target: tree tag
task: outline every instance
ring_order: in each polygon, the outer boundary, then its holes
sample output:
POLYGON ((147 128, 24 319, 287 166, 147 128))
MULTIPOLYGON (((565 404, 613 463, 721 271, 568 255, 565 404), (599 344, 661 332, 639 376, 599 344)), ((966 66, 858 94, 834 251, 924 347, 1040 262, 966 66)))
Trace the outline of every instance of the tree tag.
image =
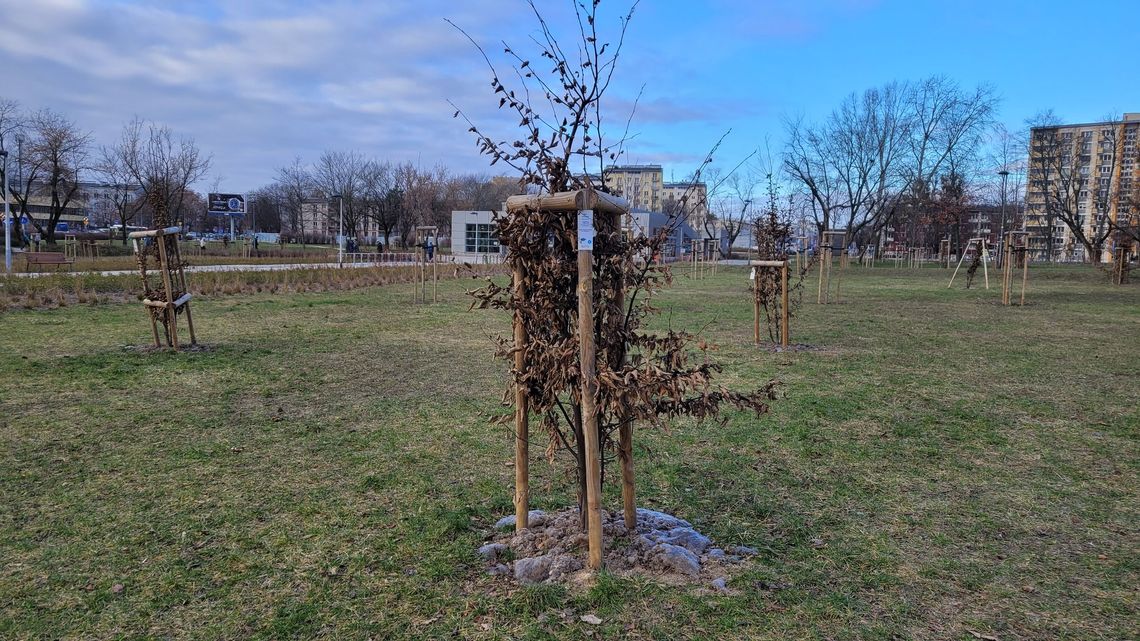
POLYGON ((579 210, 578 215, 578 251, 593 251, 595 233, 593 215, 593 210, 579 210))

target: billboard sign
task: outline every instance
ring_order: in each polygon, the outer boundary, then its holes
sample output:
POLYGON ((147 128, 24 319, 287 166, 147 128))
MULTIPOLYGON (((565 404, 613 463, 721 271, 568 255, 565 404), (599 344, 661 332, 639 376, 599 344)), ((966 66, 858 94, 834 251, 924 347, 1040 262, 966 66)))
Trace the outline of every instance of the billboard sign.
POLYGON ((210 193, 208 196, 208 213, 212 215, 244 216, 246 212, 246 202, 243 194, 235 194, 210 193))

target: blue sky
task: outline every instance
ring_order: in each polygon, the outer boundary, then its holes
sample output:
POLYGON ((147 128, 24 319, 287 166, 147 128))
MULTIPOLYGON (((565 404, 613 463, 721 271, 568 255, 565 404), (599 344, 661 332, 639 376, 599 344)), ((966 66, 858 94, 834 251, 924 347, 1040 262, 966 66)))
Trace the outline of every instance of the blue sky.
MULTIPOLYGON (((0 96, 18 99, 28 109, 50 107, 67 115, 105 144, 115 141, 122 124, 136 115, 161 122, 193 138, 214 158, 211 176, 226 190, 250 190, 270 180, 276 169, 297 157, 310 162, 324 149, 356 149, 379 158, 492 174, 445 100, 452 99, 488 128, 509 128, 512 120, 493 109, 486 70, 469 43, 442 20, 450 17, 492 50, 500 39, 523 44, 534 29, 522 0, 474 2, 387 0, 381 2, 191 1, 0 0, 5 35, 0 40, 0 96)), ((678 178, 689 172, 722 133, 733 129, 716 162, 726 168, 766 141, 775 153, 782 145, 781 115, 801 114, 809 120, 823 118, 846 94, 887 82, 945 74, 968 88, 985 82, 1001 96, 1000 119, 1015 129, 1036 112, 1050 108, 1067 121, 1091 121, 1111 112, 1140 111, 1140 72, 1136 64, 1140 1, 944 2, 867 0, 682 2, 643 0, 636 12, 612 94, 613 117, 620 118, 642 84, 646 90, 632 128, 639 134, 629 149, 628 162, 661 163, 678 178)), ((612 24, 622 3, 607 0, 602 7, 612 24)), ((556 17, 568 5, 553 1, 543 4, 556 17)))

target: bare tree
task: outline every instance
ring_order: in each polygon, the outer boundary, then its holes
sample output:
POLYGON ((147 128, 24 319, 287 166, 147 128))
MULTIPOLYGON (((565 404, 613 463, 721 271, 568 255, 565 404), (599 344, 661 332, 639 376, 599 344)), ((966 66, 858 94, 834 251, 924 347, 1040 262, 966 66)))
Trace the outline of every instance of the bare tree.
POLYGON ((134 176, 131 171, 125 164, 122 157, 115 148, 101 147, 100 158, 95 167, 97 174, 106 185, 106 190, 110 196, 111 213, 120 227, 122 244, 127 245, 128 226, 135 222, 145 203, 145 198, 142 194, 142 186, 134 182, 134 176))
POLYGON ((398 223, 402 208, 402 193, 397 186, 392 166, 388 162, 370 161, 365 168, 363 176, 363 201, 364 215, 375 222, 385 245, 390 243, 392 234, 398 223))
POLYGON ((283 216, 282 223, 291 231, 299 231, 303 239, 305 234, 303 208, 304 201, 311 196, 314 187, 314 183, 310 172, 302 162, 300 158, 295 158, 289 166, 278 168, 275 182, 282 198, 283 216))
POLYGON ((29 119, 32 140, 29 152, 35 157, 42 172, 42 183, 37 191, 49 199, 46 225, 32 218, 32 223, 49 245, 54 244, 57 224, 78 193, 80 172, 88 168, 87 164, 91 139, 90 133, 81 132, 75 124, 64 117, 50 110, 45 109, 35 113, 29 119))
POLYGON ((203 155, 192 138, 181 137, 176 139, 170 127, 135 118, 124 126, 119 141, 104 154, 121 166, 132 181, 140 186, 145 199, 150 206, 164 208, 172 223, 181 224, 186 220, 186 198, 190 185, 202 179, 206 175, 211 161, 209 157, 203 155))
POLYGON ((524 192, 519 186, 517 179, 505 177, 497 177, 491 178, 473 174, 458 176, 456 188, 456 209, 483 210, 497 210, 502 209, 507 197, 524 192))
MULTIPOLYGON (((24 128, 24 117, 17 101, 0 97, 0 150, 11 153, 10 147, 15 141, 16 135, 24 128)), ((0 185, 6 185, 11 190, 10 183, 7 177, 3 172, 14 165, 14 161, 0 165, 0 185)), ((11 225, 15 223, 17 212, 16 207, 10 207, 10 214, 12 218, 11 225)))
MULTIPOLYGON (((756 172, 751 168, 744 171, 735 171, 727 177, 718 198, 714 201, 710 199, 710 205, 717 209, 716 217, 727 237, 727 248, 719 248, 722 255, 726 257, 731 248, 746 226, 750 224, 749 210, 759 183, 756 172)), ((705 230, 709 237, 715 237, 715 229, 710 229, 706 222, 705 230)))
POLYGON ((1004 203, 1006 208, 1005 216, 999 225, 1001 232, 1018 229, 1020 225, 1020 215, 1024 197, 1027 163, 1026 153, 1027 147, 1027 133, 1023 131, 1011 131, 1003 124, 996 124, 993 130, 990 154, 988 160, 992 175, 988 177, 995 193, 991 200, 999 204, 1004 203), (1003 179, 996 178, 1004 174, 1003 179))
POLYGON ((394 168, 394 177, 396 188, 400 193, 400 207, 396 223, 396 228, 402 245, 406 246, 412 238, 415 226, 429 223, 433 218, 433 208, 436 198, 434 177, 432 173, 418 168, 410 163, 403 163, 394 168))
POLYGON ((802 119, 784 121, 788 137, 784 155, 784 171, 809 194, 818 229, 847 228, 849 238, 877 239, 880 231, 893 222, 905 197, 918 210, 929 208, 942 176, 950 172, 950 165, 962 167, 975 158, 998 101, 987 86, 967 92, 945 77, 936 76, 917 83, 892 83, 849 96, 819 125, 806 125, 802 119))
POLYGON ((342 210, 345 237, 356 238, 365 214, 362 200, 364 193, 364 179, 368 163, 364 155, 356 151, 324 151, 313 168, 312 179, 315 187, 325 198, 332 199, 338 195, 343 200, 328 209, 329 222, 339 224, 342 210))

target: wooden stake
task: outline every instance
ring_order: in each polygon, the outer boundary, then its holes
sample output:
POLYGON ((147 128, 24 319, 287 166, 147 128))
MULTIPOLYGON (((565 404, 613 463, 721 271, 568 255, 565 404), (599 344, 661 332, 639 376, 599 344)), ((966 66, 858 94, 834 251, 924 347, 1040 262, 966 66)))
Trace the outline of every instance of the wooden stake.
MULTIPOLYGON (((839 274, 837 278, 836 297, 835 302, 840 302, 840 291, 843 273, 847 255, 846 248, 842 248, 840 254, 840 259, 839 274)), ((829 281, 830 279, 830 272, 829 274, 829 281)))
POLYGON ((760 335, 760 311, 761 307, 759 297, 759 293, 758 288, 760 275, 757 271, 756 278, 753 283, 754 295, 754 345, 760 345, 761 340, 760 335))
MULTIPOLYGON (((189 290, 180 256, 180 249, 177 243, 175 243, 175 258, 178 270, 178 274, 181 290, 185 295, 189 290)), ((193 324, 189 300, 184 305, 186 318, 191 339, 191 345, 197 345, 195 332, 193 324)))
MULTIPOLYGON (((515 421, 516 431, 515 454, 515 490, 516 532, 528 528, 529 500, 529 453, 528 396, 524 386, 516 383, 515 396, 515 421)), ((517 372, 522 375, 525 368, 525 354, 527 339, 526 331, 521 314, 516 311, 514 319, 514 339, 515 347, 514 364, 517 372)), ((517 299, 523 299, 525 295, 525 282, 521 267, 515 266, 514 274, 517 299)))
MULTIPOLYGON (((824 261, 823 258, 822 246, 821 251, 819 265, 819 282, 817 290, 817 304, 822 304, 823 302, 824 261)), ((828 262, 830 259, 830 249, 828 249, 828 262)))
POLYGON ((781 343, 783 347, 787 348, 789 344, 789 290, 788 292, 789 285, 788 262, 785 260, 781 269, 782 291, 782 300, 781 304, 782 310, 781 339, 781 343))
POLYGON ((969 240, 966 248, 962 250, 959 261, 956 267, 948 284, 947 288, 951 288, 955 278, 962 264, 970 246, 973 242, 973 240, 969 240))
POLYGON ((601 464, 596 403, 597 385, 596 374, 592 276, 593 260, 592 249, 578 249, 578 297, 581 387, 580 391, 583 417, 583 431, 585 444, 588 541, 589 545, 588 567, 595 570, 602 568, 603 544, 600 505, 601 464))
POLYGON ((988 263, 989 255, 986 242, 983 238, 980 243, 982 254, 982 263, 986 289, 989 290, 988 271, 988 263))
POLYGON ((1020 306, 1024 306, 1027 283, 1028 263, 1028 250, 1026 249, 1023 253, 1022 258, 1023 266, 1022 283, 1020 301, 1020 306))
POLYGON ((174 300, 172 286, 169 272, 166 248, 165 243, 166 237, 160 233, 155 239, 158 245, 160 264, 166 295, 166 301, 168 304, 164 311, 168 320, 167 328, 169 333, 169 338, 171 342, 171 346, 177 352, 178 346, 176 328, 176 312, 172 304, 174 300))

